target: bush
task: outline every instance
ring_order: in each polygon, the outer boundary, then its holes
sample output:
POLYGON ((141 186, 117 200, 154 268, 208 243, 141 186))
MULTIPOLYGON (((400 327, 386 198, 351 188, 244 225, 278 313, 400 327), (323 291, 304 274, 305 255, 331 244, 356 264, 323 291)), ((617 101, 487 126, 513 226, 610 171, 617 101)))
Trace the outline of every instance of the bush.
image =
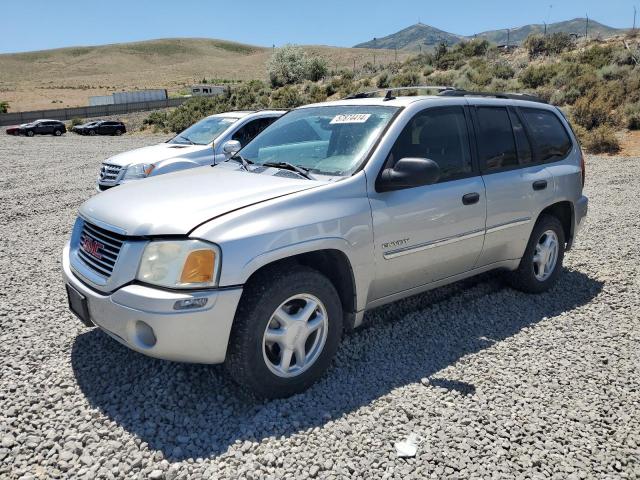
POLYGON ((390 85, 390 77, 389 73, 385 71, 386 72, 383 72, 378 76, 376 84, 378 88, 388 88, 390 85))
POLYGON ((555 65, 547 65, 543 64, 538 66, 532 65, 528 67, 519 74, 519 79, 525 87, 533 89, 549 84, 557 73, 558 67, 555 65))
POLYGON ((293 45, 286 45, 283 47, 276 49, 267 63, 267 68, 271 85, 277 87, 301 82, 305 78, 308 63, 305 51, 300 47, 293 45))
POLYGON ((405 72, 394 76, 391 80, 391 86, 396 87, 404 87, 415 86, 420 84, 420 75, 415 72, 405 72))
POLYGON ((504 62, 498 62, 491 67, 491 71, 493 76, 500 79, 508 79, 512 78, 515 74, 514 70, 508 63, 504 62))
POLYGON ((613 80, 618 80, 624 78, 628 75, 631 70, 631 67, 627 65, 622 66, 613 64, 611 65, 606 65, 598 70, 598 76, 604 80, 610 81, 613 80))
POLYGON ((328 72, 328 64, 326 59, 322 57, 317 56, 308 60, 306 64, 305 75, 306 79, 311 81, 316 82, 326 77, 328 72))
POLYGON ((442 72, 440 71, 436 71, 431 74, 427 77, 428 83, 434 85, 449 86, 453 86, 454 83, 457 77, 457 72, 453 71, 442 72))
POLYGON ((9 103, 6 101, 0 101, 0 113, 7 113, 9 109, 9 103))
POLYGON ((282 108, 287 109, 294 108, 306 103, 306 99, 294 86, 286 86, 273 91, 271 97, 271 106, 274 108, 282 108))
POLYGON ((607 105, 603 102, 601 98, 594 98, 591 96, 579 98, 575 103, 572 109, 572 115, 575 122, 580 125, 589 130, 603 125, 609 121, 610 110, 607 105))
POLYGON ((581 63, 590 65, 598 69, 614 62, 614 50, 612 46, 607 46, 595 45, 583 51, 578 55, 577 60, 581 63))
POLYGON ((524 48, 526 48, 530 58, 542 55, 558 55, 564 51, 571 49, 574 45, 573 39, 569 34, 562 32, 557 32, 546 36, 539 34, 532 34, 527 37, 523 43, 524 48))
POLYGON ((582 133, 581 144, 587 153, 598 154, 605 153, 614 154, 620 152, 620 145, 613 129, 607 126, 600 126, 598 128, 582 133))
POLYGON ((84 123, 84 120, 80 118, 73 118, 72 120, 71 118, 70 124, 71 128, 76 127, 74 126, 80 125, 84 123))
POLYGON ((624 110, 626 123, 627 128, 631 130, 640 130, 640 102, 639 102, 628 105, 624 110))

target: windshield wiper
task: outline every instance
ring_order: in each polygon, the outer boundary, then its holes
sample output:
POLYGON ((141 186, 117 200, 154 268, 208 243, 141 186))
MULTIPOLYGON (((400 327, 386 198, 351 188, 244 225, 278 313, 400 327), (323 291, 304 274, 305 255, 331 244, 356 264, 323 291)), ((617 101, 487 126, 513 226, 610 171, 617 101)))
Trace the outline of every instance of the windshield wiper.
POLYGON ((305 178, 311 180, 315 179, 309 174, 309 170, 303 167, 300 167, 296 165, 292 164, 288 162, 266 162, 261 165, 272 167, 293 171, 299 174, 305 178))
POLYGON ((183 135, 179 135, 181 134, 177 135, 178 138, 181 138, 188 141, 191 145, 197 145, 191 139, 183 135))
POLYGON ((246 159, 240 155, 241 154, 236 153, 227 160, 233 160, 240 164, 242 166, 244 170, 249 171, 248 165, 255 163, 254 162, 246 159))

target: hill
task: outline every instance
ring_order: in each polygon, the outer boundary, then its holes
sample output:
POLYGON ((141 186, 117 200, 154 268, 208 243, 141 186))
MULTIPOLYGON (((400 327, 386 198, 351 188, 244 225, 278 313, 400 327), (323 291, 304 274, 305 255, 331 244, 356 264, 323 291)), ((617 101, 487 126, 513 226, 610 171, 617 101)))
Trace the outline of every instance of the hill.
MULTIPOLYGON (((235 81, 266 78, 266 63, 272 52, 272 48, 267 48, 221 40, 197 38, 174 38, 98 46, 83 46, 50 50, 0 55, 0 99, 10 102, 10 111, 18 111, 88 105, 88 96, 109 94, 118 91, 151 88, 165 88, 174 94, 203 79, 235 81)), ((311 55, 319 55, 327 58, 331 68, 353 67, 353 60, 360 64, 376 55, 378 59, 390 58, 395 52, 367 51, 356 49, 321 46, 308 46, 304 49, 311 55)), ((405 59, 405 55, 400 55, 399 60, 405 59)))
MULTIPOLYGON (((419 23, 389 35, 356 45, 354 48, 368 48, 401 49, 413 51, 417 51, 423 48, 430 48, 443 42, 449 45, 453 45, 463 40, 468 40, 472 37, 450 33, 422 23, 419 23)), ((585 36, 587 18, 576 18, 576 19, 548 24, 546 33, 563 32, 580 36, 585 36)), ((531 24, 509 30, 509 42, 513 44, 521 44, 530 33, 544 33, 544 24, 531 24)), ((607 38, 624 32, 627 30, 610 27, 593 20, 589 20, 589 38, 607 38)), ((501 44, 507 43, 507 28, 498 30, 486 31, 474 36, 484 38, 494 43, 501 44)))
POLYGON ((380 38, 375 38, 370 41, 358 44, 353 48, 403 49, 415 51, 420 50, 420 48, 428 48, 438 44, 444 42, 448 45, 452 45, 459 42, 464 37, 443 31, 434 27, 420 23, 418 23, 393 34, 380 38))

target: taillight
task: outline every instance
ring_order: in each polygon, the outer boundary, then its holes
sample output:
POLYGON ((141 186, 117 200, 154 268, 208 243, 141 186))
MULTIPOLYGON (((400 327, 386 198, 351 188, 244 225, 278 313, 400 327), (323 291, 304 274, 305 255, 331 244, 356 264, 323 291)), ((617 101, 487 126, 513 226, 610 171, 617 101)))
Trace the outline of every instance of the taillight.
POLYGON ((583 189, 585 184, 586 171, 584 154, 581 151, 581 170, 582 184, 583 189))

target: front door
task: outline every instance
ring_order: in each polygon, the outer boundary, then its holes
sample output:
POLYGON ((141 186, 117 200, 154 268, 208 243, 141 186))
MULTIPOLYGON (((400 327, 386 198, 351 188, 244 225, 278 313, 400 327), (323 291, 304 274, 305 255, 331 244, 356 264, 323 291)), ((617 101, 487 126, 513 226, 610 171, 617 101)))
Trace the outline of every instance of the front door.
POLYGON ((369 300, 374 300, 471 270, 482 252, 486 215, 486 200, 484 183, 472 161, 469 134, 470 120, 463 106, 427 108, 414 116, 399 136, 386 161, 385 168, 392 166, 401 158, 412 157, 428 158, 438 163, 442 174, 436 184, 388 192, 375 192, 370 194, 373 218, 376 273, 369 300))

